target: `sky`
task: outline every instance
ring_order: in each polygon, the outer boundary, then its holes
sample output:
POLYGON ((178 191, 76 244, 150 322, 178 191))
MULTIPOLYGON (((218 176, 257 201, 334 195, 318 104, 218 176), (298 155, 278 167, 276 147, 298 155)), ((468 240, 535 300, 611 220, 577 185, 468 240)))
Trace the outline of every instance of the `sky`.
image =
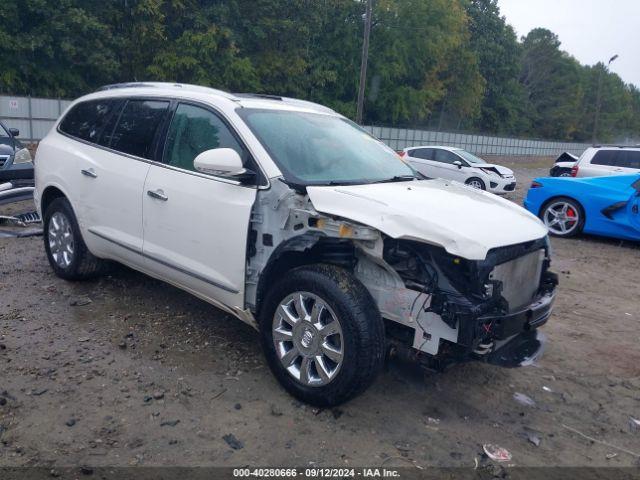
POLYGON ((632 83, 640 88, 640 27, 637 23, 640 19, 640 0, 497 0, 501 13, 514 28, 519 38, 537 27, 544 27, 557 34, 562 43, 561 48, 573 56, 583 64, 593 65, 599 61, 607 62, 615 54, 619 55, 618 59, 611 63, 610 70, 616 73, 627 83, 632 83))

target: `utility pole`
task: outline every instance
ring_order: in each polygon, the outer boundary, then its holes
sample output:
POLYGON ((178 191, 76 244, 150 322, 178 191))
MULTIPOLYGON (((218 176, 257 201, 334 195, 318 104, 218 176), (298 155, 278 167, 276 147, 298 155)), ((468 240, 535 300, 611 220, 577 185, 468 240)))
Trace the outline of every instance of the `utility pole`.
POLYGON ((601 106, 602 85, 603 77, 603 72, 608 70, 611 63, 618 58, 617 54, 610 58, 606 66, 600 69, 598 77, 598 83, 596 104, 596 108, 594 118, 594 122, 592 138, 592 142, 595 144, 597 140, 597 134, 599 118, 601 106))
POLYGON ((368 57, 370 33, 372 20, 372 6, 373 0, 367 0, 365 19, 364 36, 362 54, 360 74, 359 88, 357 102, 356 123, 361 124, 363 116, 363 109, 366 79, 368 57))

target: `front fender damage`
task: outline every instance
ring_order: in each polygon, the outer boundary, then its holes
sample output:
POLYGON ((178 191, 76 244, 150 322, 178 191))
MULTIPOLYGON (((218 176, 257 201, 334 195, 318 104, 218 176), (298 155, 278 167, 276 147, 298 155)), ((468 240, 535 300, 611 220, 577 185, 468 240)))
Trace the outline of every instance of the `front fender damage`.
POLYGON ((305 192, 296 192, 283 183, 275 181, 270 189, 259 192, 251 217, 246 276, 246 310, 259 317, 260 306, 268 287, 289 269, 300 265, 323 262, 335 264, 351 271, 369 291, 385 321, 388 340, 394 350, 409 352, 408 356, 436 368, 458 361, 478 359, 505 366, 515 366, 539 357, 543 345, 534 331, 547 320, 551 312, 557 280, 549 271, 549 252, 547 238, 489 250, 483 260, 470 260, 450 254, 443 247, 413 240, 391 238, 379 230, 339 217, 317 212, 305 192), (544 309, 535 307, 543 302, 544 309))

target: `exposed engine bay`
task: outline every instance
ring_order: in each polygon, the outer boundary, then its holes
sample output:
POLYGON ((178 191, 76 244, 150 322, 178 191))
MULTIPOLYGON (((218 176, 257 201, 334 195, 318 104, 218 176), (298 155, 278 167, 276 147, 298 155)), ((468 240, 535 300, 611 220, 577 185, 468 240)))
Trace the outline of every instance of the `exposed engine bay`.
POLYGON ((266 286, 293 267, 313 263, 331 263, 351 271, 368 289, 384 320, 389 345, 398 355, 418 361, 432 368, 442 368, 451 363, 476 359, 508 366, 516 366, 536 358, 542 352, 542 340, 535 330, 547 321, 553 304, 557 276, 549 271, 549 245, 546 237, 514 245, 489 250, 484 260, 470 260, 448 253, 443 247, 422 241, 392 238, 371 227, 317 212, 307 195, 275 181, 271 189, 260 191, 254 209, 250 227, 245 298, 247 311, 257 314, 266 286))

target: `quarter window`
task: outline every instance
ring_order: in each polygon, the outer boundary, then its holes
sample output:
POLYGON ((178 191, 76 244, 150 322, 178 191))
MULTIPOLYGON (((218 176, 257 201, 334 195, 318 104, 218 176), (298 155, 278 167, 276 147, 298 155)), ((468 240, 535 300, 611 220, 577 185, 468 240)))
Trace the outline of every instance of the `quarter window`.
POLYGON ((97 143, 99 137, 103 127, 110 117, 115 108, 119 104, 119 100, 109 99, 101 99, 92 101, 82 102, 73 107, 60 124, 60 130, 65 133, 74 137, 90 142, 97 143))
POLYGON ((230 148, 237 151, 246 166, 248 153, 243 149, 233 134, 221 119, 210 111, 203 108, 187 104, 180 104, 177 108, 171 123, 167 137, 165 156, 165 163, 185 170, 196 171, 193 164, 195 157, 204 151, 217 148, 230 148))
POLYGON ((109 146, 114 149, 124 153, 148 159, 153 158, 152 146, 156 132, 169 106, 169 102, 153 100, 129 100, 122 111, 109 146))

